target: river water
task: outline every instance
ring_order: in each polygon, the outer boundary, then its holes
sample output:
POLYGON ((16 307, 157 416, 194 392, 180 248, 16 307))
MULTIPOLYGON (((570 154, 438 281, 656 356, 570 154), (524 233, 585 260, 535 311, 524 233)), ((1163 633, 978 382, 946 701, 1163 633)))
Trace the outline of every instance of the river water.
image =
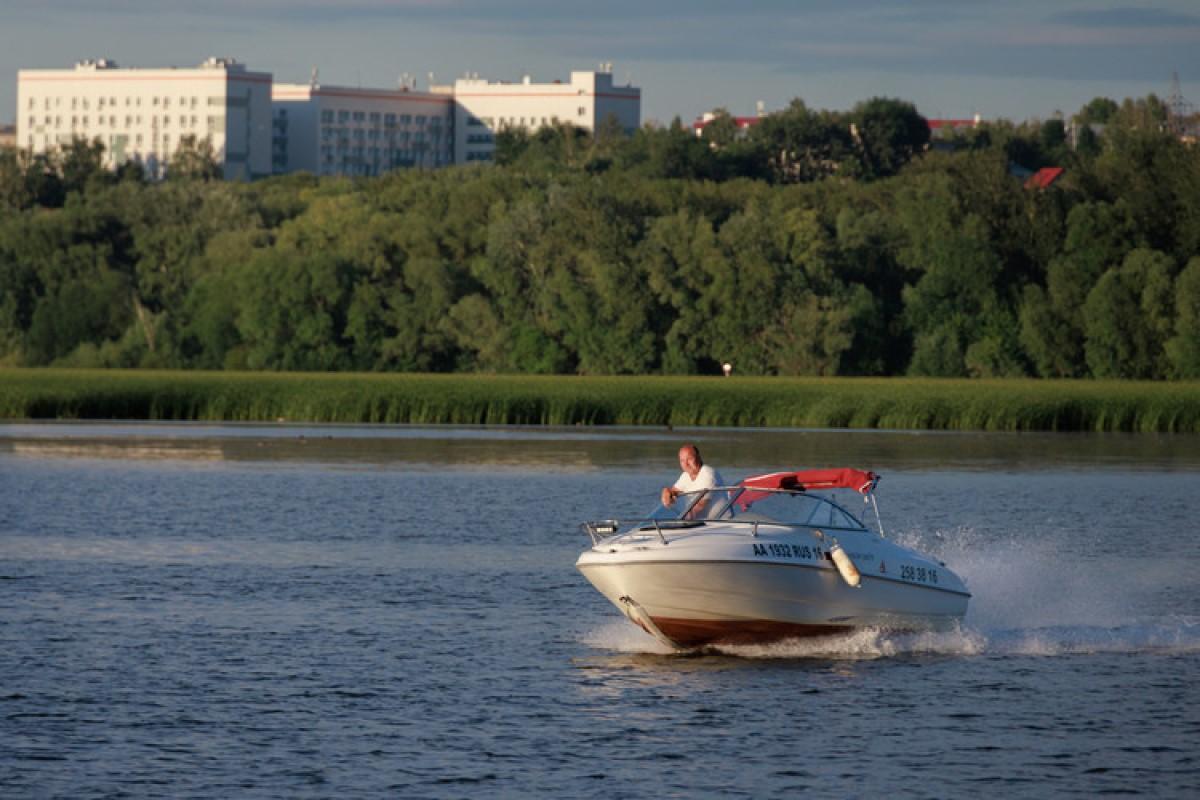
POLYGON ((230 426, 113 424, 0 424, 0 795, 7 797, 656 797, 899 796, 903 797, 1200 796, 1200 437, 1009 435, 810 431, 230 426), (975 597, 961 631, 923 636, 864 633, 836 640, 674 655, 629 623, 572 568, 587 539, 576 527, 583 520, 646 513, 658 488, 679 473, 674 453, 683 440, 695 440, 727 479, 786 467, 859 466, 883 473, 878 495, 888 535, 936 555, 965 577, 975 597))

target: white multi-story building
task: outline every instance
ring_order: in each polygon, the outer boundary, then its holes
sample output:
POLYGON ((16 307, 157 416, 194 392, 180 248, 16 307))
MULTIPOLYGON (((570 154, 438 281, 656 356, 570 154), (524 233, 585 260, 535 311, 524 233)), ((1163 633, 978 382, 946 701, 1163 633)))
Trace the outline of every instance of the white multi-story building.
POLYGON ((211 58, 196 68, 122 69, 109 60, 82 61, 72 69, 18 71, 17 145, 35 153, 49 152, 78 138, 101 141, 105 148, 106 165, 114 168, 130 160, 142 163, 151 175, 162 175, 171 156, 186 136, 210 143, 226 178, 248 179, 271 174, 271 74, 250 71, 232 59, 211 58))
POLYGON ((592 132, 609 123, 630 134, 640 125, 641 89, 632 86, 614 87, 610 65, 597 72, 573 71, 569 83, 534 84, 527 76, 521 83, 489 82, 474 76, 421 92, 412 87, 391 90, 322 86, 314 78, 310 84, 274 84, 271 73, 251 72, 232 59, 211 58, 195 68, 124 69, 107 60, 80 62, 71 70, 19 70, 16 145, 35 153, 50 152, 78 138, 102 142, 108 168, 135 160, 159 178, 185 136, 209 142, 226 178, 247 179, 302 170, 318 175, 374 176, 399 167, 434 167, 492 159, 495 133, 507 129, 534 129, 566 122, 592 132))
POLYGON ((305 170, 317 175, 376 176, 400 167, 440 167, 453 163, 453 97, 408 89, 391 90, 322 86, 314 81, 310 84, 275 84, 272 89, 274 141, 273 146, 273 171, 278 174, 305 170))
POLYGON ((532 131, 544 126, 568 123, 594 132, 611 118, 622 132, 630 134, 640 126, 641 89, 631 86, 614 86, 610 65, 606 65, 602 71, 572 71, 569 82, 535 83, 527 76, 519 83, 492 82, 476 77, 458 79, 452 87, 437 87, 432 90, 452 94, 455 105, 455 159, 457 163, 491 160, 494 149, 494 135, 504 129, 524 129, 532 131))

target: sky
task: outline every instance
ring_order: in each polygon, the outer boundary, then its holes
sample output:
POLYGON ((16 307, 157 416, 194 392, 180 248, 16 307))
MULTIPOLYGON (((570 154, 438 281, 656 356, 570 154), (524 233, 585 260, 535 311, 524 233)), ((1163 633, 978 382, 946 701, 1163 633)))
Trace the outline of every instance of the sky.
POLYGON ((811 108, 844 109, 875 95, 907 99, 929 118, 1046 119, 1059 112, 1070 116, 1095 96, 1122 98, 1170 94, 1172 73, 1178 73, 1184 96, 1200 107, 1200 3, 1195 0, 1123 1, 1081 0, 605 0, 584 3, 557 0, 0 0, 0 103, 0 122, 14 121, 17 71, 22 68, 69 68, 79 59, 107 57, 126 67, 194 66, 210 55, 234 57, 254 70, 272 72, 277 82, 307 82, 315 67, 324 85, 391 87, 406 73, 425 89, 431 72, 439 85, 470 72, 491 80, 548 82, 610 62, 616 83, 642 88, 642 121, 690 120, 719 106, 737 115, 752 115, 760 101, 770 111, 800 97, 811 108))

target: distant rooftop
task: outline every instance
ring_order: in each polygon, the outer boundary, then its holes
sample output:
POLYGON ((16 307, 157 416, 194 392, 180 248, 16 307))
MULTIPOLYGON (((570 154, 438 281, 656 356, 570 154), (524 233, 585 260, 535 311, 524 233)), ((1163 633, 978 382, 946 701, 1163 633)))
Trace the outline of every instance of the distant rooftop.
MULTIPOLYGON (((182 67, 172 66, 165 69, 224 69, 230 71, 245 71, 245 66, 232 57, 213 57, 208 58, 196 67, 182 67)), ((76 71, 98 71, 122 69, 116 61, 108 58, 96 58, 77 61, 74 67, 76 71)), ((164 68, 153 68, 157 70, 164 68)))
POLYGON ((1064 172, 1064 169, 1060 167, 1046 167, 1040 169, 1034 173, 1025 181, 1024 186, 1027 189, 1044 189, 1048 188, 1058 180, 1064 172))

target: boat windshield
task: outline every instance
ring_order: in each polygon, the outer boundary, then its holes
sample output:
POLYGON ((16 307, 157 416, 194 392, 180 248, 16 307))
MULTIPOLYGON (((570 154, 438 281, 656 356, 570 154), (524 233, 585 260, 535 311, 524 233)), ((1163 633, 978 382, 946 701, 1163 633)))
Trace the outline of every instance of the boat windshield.
POLYGON ((819 527, 860 529, 864 527, 860 521, 828 498, 799 491, 779 491, 745 488, 728 491, 732 498, 705 519, 734 519, 742 521, 775 522, 819 527))
POLYGON ((767 490, 743 487, 733 487, 699 491, 681 494, 671 506, 658 506, 647 519, 661 521, 701 521, 734 520, 749 522, 777 523, 858 530, 864 528, 861 521, 826 497, 795 490, 767 490))

